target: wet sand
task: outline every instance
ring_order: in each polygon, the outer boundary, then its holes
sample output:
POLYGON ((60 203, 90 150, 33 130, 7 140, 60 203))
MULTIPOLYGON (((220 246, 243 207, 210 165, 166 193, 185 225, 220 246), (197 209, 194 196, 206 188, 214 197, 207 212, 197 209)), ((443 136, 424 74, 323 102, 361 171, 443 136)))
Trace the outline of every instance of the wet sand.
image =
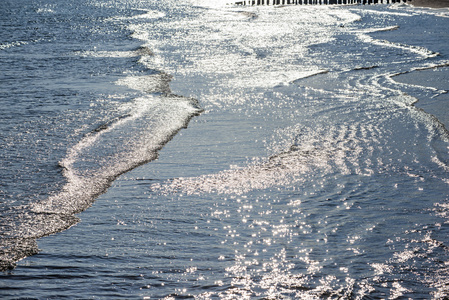
POLYGON ((449 7, 449 0, 412 0, 411 3, 412 5, 421 7, 440 8, 449 7))
POLYGON ((419 98, 419 101, 414 105, 433 115, 437 118, 445 125, 446 129, 449 129, 449 66, 443 67, 421 70, 419 70, 393 77, 394 80, 398 82, 434 88, 439 90, 441 93, 435 92, 436 97, 419 98))

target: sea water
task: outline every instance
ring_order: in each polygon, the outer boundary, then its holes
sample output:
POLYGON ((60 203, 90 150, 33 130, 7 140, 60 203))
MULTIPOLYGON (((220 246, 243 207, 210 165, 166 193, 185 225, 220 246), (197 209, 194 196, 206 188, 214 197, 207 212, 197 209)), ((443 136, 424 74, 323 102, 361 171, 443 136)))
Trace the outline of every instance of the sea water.
POLYGON ((0 9, 0 88, 2 92, 0 200, 1 265, 0 294, 3 299, 47 298, 264 299, 353 299, 446 298, 449 293, 449 138, 446 117, 449 11, 415 8, 408 5, 272 6, 239 7, 212 0, 153 1, 97 0, 68 1, 6 0, 0 9), (427 80, 435 75, 442 80, 427 80))

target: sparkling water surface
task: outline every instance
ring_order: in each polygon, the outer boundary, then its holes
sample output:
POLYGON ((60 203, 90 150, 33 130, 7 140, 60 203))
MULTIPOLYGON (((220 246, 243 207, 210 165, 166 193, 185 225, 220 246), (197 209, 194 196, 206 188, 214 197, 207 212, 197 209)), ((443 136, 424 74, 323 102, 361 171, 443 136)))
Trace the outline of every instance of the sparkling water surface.
POLYGON ((3 271, 0 282, 0 295, 6 299, 90 298, 160 299, 442 299, 448 296, 449 138, 444 116, 447 111, 448 11, 415 8, 407 5, 343 6, 284 6, 237 7, 216 1, 82 1, 78 2, 24 0, 9 2, 0 10, 2 29, 0 52, 2 102, 4 106, 1 121, 1 256, 3 271), (419 76, 430 79, 433 71, 441 80, 419 80, 419 76))

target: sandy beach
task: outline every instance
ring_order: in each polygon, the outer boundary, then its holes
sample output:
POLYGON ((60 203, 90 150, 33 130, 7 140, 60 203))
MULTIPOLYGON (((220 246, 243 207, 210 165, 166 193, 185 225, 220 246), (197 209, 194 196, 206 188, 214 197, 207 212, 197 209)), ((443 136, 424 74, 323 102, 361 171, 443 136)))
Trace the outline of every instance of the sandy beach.
POLYGON ((449 7, 449 0, 412 0, 411 3, 412 5, 421 7, 440 8, 449 7))

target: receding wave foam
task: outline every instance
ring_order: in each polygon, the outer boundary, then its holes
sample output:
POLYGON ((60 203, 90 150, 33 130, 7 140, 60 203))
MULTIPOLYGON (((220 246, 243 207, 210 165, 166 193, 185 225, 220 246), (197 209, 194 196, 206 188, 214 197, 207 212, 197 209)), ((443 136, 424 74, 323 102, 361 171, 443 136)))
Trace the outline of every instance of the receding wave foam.
POLYGON ((255 189, 263 189, 275 186, 286 186, 292 183, 307 180, 307 174, 319 168, 323 174, 335 172, 342 174, 350 174, 354 173, 369 176, 374 172, 375 166, 383 163, 371 161, 371 156, 374 151, 385 151, 379 148, 381 130, 377 124, 353 124, 329 128, 315 129, 290 129, 301 133, 296 138, 296 142, 288 150, 272 156, 262 162, 255 162, 246 167, 236 167, 215 174, 205 175, 193 178, 178 178, 173 180, 165 185, 155 184, 151 188, 167 193, 177 192, 188 194, 214 193, 233 194, 243 194, 255 189), (362 146, 369 143, 368 147, 362 146))
POLYGON ((375 39, 365 33, 370 33, 374 32, 396 30, 395 26, 385 28, 380 28, 364 31, 360 31, 359 36, 358 34, 360 40, 366 43, 383 46, 384 47, 394 48, 401 49, 405 50, 420 56, 424 58, 430 58, 435 57, 439 55, 439 53, 430 50, 423 47, 409 45, 398 43, 391 42, 386 40, 375 39))
POLYGON ((154 55, 153 51, 148 47, 146 46, 142 46, 135 50, 131 51, 99 51, 95 50, 91 51, 85 51, 79 52, 76 54, 82 57, 101 57, 122 58, 135 57, 150 56, 154 55))
POLYGON ((155 19, 162 18, 166 16, 165 13, 164 13, 160 11, 149 10, 139 9, 140 13, 141 11, 143 13, 130 17, 116 17, 107 19, 110 21, 123 20, 132 20, 151 19, 155 19))
MULTIPOLYGON (((436 65, 432 63, 431 63, 426 66, 419 67, 411 69, 406 71, 393 74, 392 74, 387 77, 391 80, 389 81, 393 81, 397 84, 409 85, 410 86, 414 85, 414 84, 407 84, 394 81, 394 79, 392 78, 402 75, 407 74, 418 71, 422 71, 427 70, 440 68, 447 67, 449 66, 449 63, 438 64, 436 65)), ((439 95, 444 94, 449 92, 446 90, 439 89, 431 86, 427 86, 425 83, 421 83, 423 84, 416 85, 416 83, 415 86, 433 91, 434 91, 435 95, 431 96, 431 98, 437 97, 439 95)))
POLYGON ((70 150, 67 156, 60 164, 64 169, 64 175, 68 181, 61 192, 33 206, 33 211, 42 212, 55 212, 67 214, 74 214, 87 208, 97 196, 103 192, 116 177, 140 165, 155 159, 159 150, 167 143, 176 132, 187 125, 189 119, 200 111, 193 99, 173 95, 161 96, 163 97, 147 96, 136 99, 127 115, 106 126, 89 134, 70 150))
MULTIPOLYGON (((5 239, 0 248, 0 271, 14 268, 16 260, 37 253, 36 238, 44 236, 64 230, 77 223, 78 219, 73 215, 88 208, 99 195, 105 192, 115 178, 131 169, 155 159, 159 150, 181 129, 186 127, 190 119, 202 111, 195 99, 176 95, 171 92, 169 84, 172 77, 166 73, 153 71, 153 74, 142 76, 132 76, 119 80, 116 84, 125 85, 144 94, 129 103, 124 103, 118 110, 122 112, 122 116, 110 121, 87 134, 74 146, 68 150, 66 157, 59 163, 67 183, 60 190, 42 201, 28 205, 9 209, 0 222, 5 239)), ((99 56, 115 57, 151 55, 153 53, 146 46, 131 52, 102 52, 99 56)), ((81 55, 98 56, 98 53, 85 53, 81 55)))
POLYGON ((148 95, 135 99, 124 116, 100 127, 86 135, 79 143, 69 150, 66 158, 60 162, 66 182, 61 191, 40 202, 32 204, 28 207, 11 208, 4 216, 0 223, 3 228, 4 242, 0 250, 0 270, 6 270, 14 267, 15 261, 38 252, 34 239, 64 230, 77 223, 78 219, 73 215, 86 209, 92 204, 96 197, 105 191, 116 177, 138 166, 155 159, 159 150, 182 128, 186 127, 191 117, 201 112, 197 104, 196 100, 170 94, 161 96, 148 95))
POLYGON ((400 27, 396 25, 394 26, 383 27, 377 28, 370 28, 358 31, 358 32, 369 33, 380 32, 389 31, 398 30, 399 28, 400 27))
POLYGON ((165 17, 165 13, 164 13, 160 11, 147 10, 143 10, 144 13, 131 17, 133 19, 150 19, 161 18, 165 17))
POLYGON ((172 78, 172 76, 168 74, 162 72, 157 74, 141 76, 130 76, 119 80, 116 84, 127 86, 133 89, 149 93, 160 93, 169 94, 170 92, 169 82, 172 78))

